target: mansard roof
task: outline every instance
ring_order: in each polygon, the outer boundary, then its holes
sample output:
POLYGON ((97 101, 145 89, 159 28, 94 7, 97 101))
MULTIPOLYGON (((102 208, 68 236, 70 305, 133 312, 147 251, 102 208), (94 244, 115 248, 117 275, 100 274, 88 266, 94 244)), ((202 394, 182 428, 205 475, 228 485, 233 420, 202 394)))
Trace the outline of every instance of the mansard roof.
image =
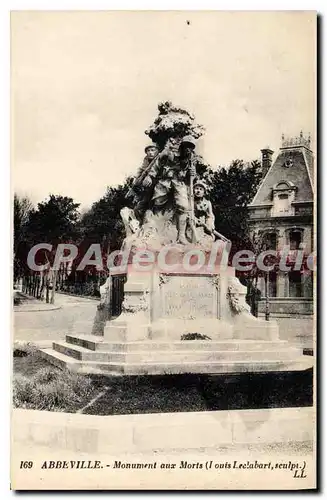
POLYGON ((282 147, 279 151, 277 158, 272 165, 261 183, 257 192, 250 205, 251 206, 263 205, 272 203, 272 192, 276 185, 282 182, 296 186, 296 197, 295 201, 313 201, 313 158, 311 150, 305 147, 282 147))

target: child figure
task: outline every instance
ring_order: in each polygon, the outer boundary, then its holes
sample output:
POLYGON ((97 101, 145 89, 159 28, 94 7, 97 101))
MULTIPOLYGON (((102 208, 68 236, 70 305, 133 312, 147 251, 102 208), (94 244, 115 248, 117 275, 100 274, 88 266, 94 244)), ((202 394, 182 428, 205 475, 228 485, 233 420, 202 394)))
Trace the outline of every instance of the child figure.
POLYGON ((213 211, 211 202, 205 196, 207 190, 207 186, 204 181, 200 180, 195 181, 193 186, 194 200, 194 209, 195 223, 197 227, 202 227, 205 233, 211 235, 213 239, 215 239, 214 235, 215 227, 215 219, 213 211))

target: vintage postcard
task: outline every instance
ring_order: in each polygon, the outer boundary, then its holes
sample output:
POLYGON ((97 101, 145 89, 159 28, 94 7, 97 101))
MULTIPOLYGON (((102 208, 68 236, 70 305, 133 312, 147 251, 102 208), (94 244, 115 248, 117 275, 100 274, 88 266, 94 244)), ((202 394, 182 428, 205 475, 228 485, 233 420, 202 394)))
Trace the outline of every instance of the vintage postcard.
POLYGON ((11 147, 13 226, 13 285, 11 461, 11 486, 12 490, 316 490, 316 147, 316 11, 16 11, 11 13, 11 147))

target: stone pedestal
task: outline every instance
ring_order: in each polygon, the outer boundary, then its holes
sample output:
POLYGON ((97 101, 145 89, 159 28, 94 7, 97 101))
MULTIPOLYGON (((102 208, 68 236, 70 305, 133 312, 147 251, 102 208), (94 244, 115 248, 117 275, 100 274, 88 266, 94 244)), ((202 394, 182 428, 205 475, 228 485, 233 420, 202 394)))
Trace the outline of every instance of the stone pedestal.
POLYGON ((66 335, 66 342, 53 343, 53 349, 42 351, 52 363, 83 373, 122 374, 153 374, 208 373, 218 374, 231 373, 303 370, 312 366, 312 358, 304 356, 299 348, 290 346, 285 342, 279 340, 278 327, 275 321, 267 321, 253 317, 245 300, 246 289, 235 276, 233 267, 211 273, 165 273, 157 269, 151 272, 130 273, 125 286, 122 313, 119 317, 106 323, 102 335, 66 335))
POLYGON ((275 321, 267 322, 252 316, 245 301, 246 288, 235 277, 234 269, 230 267, 218 273, 197 274, 183 273, 164 273, 157 270, 150 275, 142 272, 131 274, 125 286, 125 291, 122 316, 107 323, 104 330, 104 338, 109 340, 130 341, 153 340, 180 341, 182 337, 188 334, 195 334, 205 337, 209 340, 243 339, 254 340, 276 340, 278 336, 278 327, 275 321))

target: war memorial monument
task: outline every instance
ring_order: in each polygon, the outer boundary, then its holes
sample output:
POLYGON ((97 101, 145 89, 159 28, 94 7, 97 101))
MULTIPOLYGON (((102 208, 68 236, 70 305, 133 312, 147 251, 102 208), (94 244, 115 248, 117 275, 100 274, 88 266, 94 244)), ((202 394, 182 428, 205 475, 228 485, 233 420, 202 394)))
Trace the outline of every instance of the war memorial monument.
POLYGON ((187 111, 166 102, 160 104, 158 117, 146 132, 151 141, 145 149, 145 157, 135 176, 126 200, 126 207, 120 211, 127 235, 121 249, 111 263, 108 279, 101 288, 101 300, 93 327, 83 333, 68 333, 64 342, 54 342, 52 349, 43 349, 43 355, 55 365, 82 373, 117 375, 147 375, 192 373, 223 374, 299 371, 310 367, 310 358, 303 356, 302 349, 279 339, 278 323, 253 316, 245 299, 246 289, 235 275, 235 271, 226 258, 229 242, 219 231, 219 220, 215 220, 207 193, 211 185, 206 171, 207 165, 197 151, 197 141, 205 131, 187 111), (101 322, 98 315, 109 309, 114 290, 114 277, 122 273, 126 275, 121 315, 101 322))

